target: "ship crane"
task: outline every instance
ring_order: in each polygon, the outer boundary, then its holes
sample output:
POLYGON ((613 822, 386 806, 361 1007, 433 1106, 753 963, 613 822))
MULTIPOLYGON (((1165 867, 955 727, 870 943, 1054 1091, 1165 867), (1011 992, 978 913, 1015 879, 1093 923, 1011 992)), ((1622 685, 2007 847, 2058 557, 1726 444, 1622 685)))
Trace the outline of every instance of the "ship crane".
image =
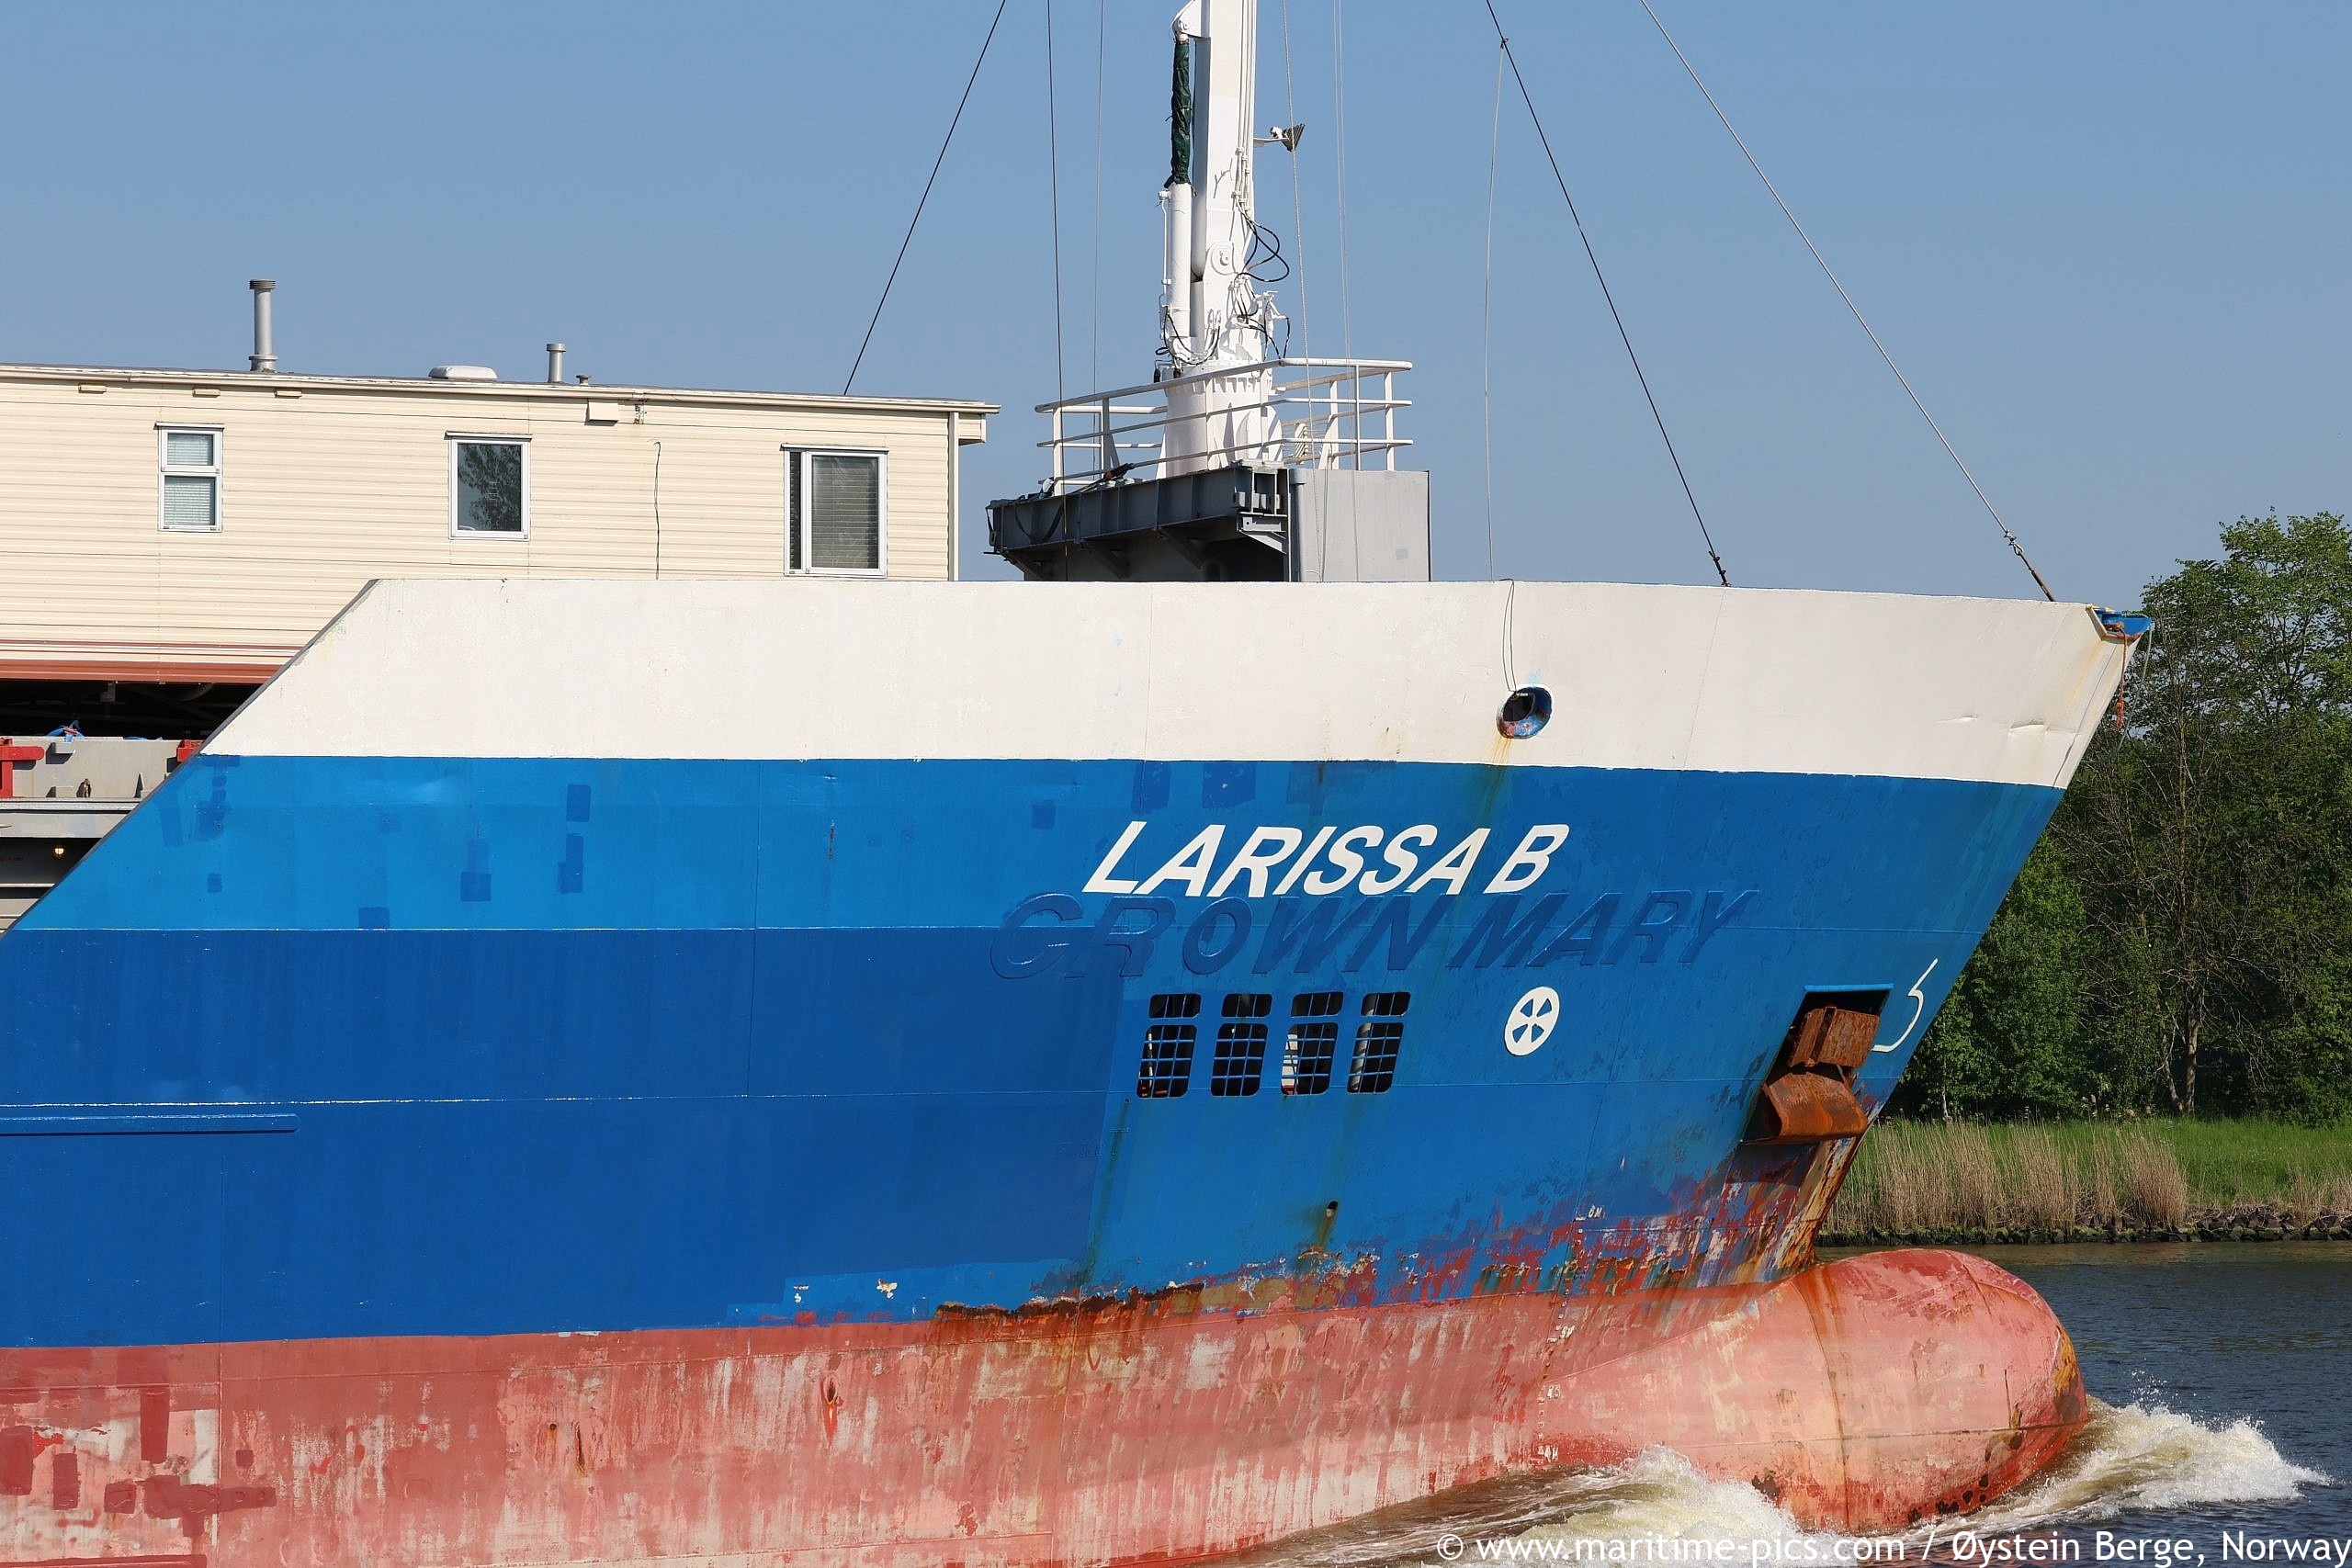
POLYGON ((1395 391, 1408 361, 1289 357, 1285 319, 1252 268, 1271 246, 1254 215, 1255 155, 1261 140, 1295 152, 1300 126, 1255 134, 1258 0, 1191 0, 1172 21, 1169 174, 1159 193, 1163 231, 1159 359, 1151 379, 1037 406, 1048 419, 1049 472, 1035 493, 989 503, 989 547, 1035 579, 1427 581, 1430 557, 1429 475, 1397 467, 1396 414, 1410 405, 1395 391))
POLYGON ((1272 398, 1274 367, 1280 357, 1272 296, 1257 292, 1249 263, 1258 237, 1253 205, 1255 140, 1252 130, 1256 0, 1192 0, 1173 23, 1170 175, 1159 195, 1164 216, 1161 342, 1170 374, 1165 448, 1170 472, 1195 472, 1235 457, 1278 464, 1280 424, 1272 398))

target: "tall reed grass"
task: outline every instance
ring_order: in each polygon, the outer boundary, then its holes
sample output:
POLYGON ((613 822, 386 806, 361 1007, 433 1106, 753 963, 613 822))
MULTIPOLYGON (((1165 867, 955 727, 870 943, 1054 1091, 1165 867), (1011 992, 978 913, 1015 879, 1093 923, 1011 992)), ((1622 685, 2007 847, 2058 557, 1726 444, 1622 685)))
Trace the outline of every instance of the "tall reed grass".
MULTIPOLYGON (((2111 1232, 2177 1231, 2189 1224, 2192 1207, 2189 1179, 2173 1142, 2144 1125, 2004 1126, 1893 1121, 1881 1123, 1866 1136, 1823 1232, 1831 1236, 2018 1234, 2066 1236, 2085 1228, 2111 1232)), ((2352 1210, 2352 1177, 2305 1178, 2299 1173, 2296 1198, 2309 1215, 2352 1210)))

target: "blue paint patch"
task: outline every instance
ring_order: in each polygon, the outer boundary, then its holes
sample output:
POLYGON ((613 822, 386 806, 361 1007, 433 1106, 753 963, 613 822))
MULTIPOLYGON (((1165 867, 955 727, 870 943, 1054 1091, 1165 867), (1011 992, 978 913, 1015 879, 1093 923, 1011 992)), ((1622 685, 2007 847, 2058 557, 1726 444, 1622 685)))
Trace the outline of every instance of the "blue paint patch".
POLYGON ((461 902, 477 903, 490 901, 492 884, 489 864, 489 843, 481 838, 471 838, 465 843, 466 869, 460 874, 458 897, 461 902))
POLYGON ((1057 815, 1055 803, 1049 800, 1042 800, 1032 803, 1030 819, 1033 829, 1050 829, 1055 824, 1057 815))
POLYGON ((1256 764, 1246 762, 1233 763, 1207 763, 1202 769, 1201 806, 1206 810, 1221 810, 1246 804, 1255 797, 1256 764))
POLYGON ((592 787, 583 784, 571 784, 566 788, 565 821, 572 823, 585 823, 591 818, 592 787))
POLYGON ((217 895, 222 891, 222 877, 218 872, 207 874, 206 882, 207 894, 217 895))
POLYGON ((557 865, 557 890, 560 895, 575 895, 582 891, 584 885, 584 841, 582 834, 571 833, 565 835, 564 857, 557 865))
POLYGON ((205 771, 210 786, 209 794, 198 801, 195 807, 195 836, 200 840, 217 839, 224 829, 228 812, 226 770, 212 766, 205 771))
POLYGON ((1171 765, 1162 761, 1134 763, 1132 807, 1136 814, 1142 815, 1159 810, 1168 805, 1171 793, 1171 765))

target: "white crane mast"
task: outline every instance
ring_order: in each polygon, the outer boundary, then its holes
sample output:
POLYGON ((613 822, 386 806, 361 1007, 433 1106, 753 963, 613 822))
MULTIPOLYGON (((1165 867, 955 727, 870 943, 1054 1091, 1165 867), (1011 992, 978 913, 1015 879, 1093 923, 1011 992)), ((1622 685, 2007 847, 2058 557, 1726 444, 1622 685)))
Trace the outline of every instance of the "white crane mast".
POLYGON ((1254 219, 1255 148, 1268 143, 1295 153, 1303 125, 1255 131, 1259 0, 1190 0, 1172 20, 1169 168, 1159 192, 1164 216, 1159 361, 1148 381, 1059 398, 1036 411, 1050 416, 1051 470, 1035 492, 989 502, 989 547, 1032 579, 1176 581, 1428 581, 1429 476, 1396 467, 1396 454, 1413 444, 1397 433, 1396 376, 1412 368, 1407 361, 1285 357, 1286 323, 1263 283, 1286 275, 1279 242, 1254 219))
POLYGON ((1270 296, 1259 294, 1249 271, 1255 231, 1253 203, 1257 0, 1191 0, 1174 19, 1170 171, 1163 189, 1164 263, 1161 338, 1169 360, 1167 472, 1180 473, 1240 462, 1277 462, 1281 428, 1270 407, 1278 317, 1270 296))

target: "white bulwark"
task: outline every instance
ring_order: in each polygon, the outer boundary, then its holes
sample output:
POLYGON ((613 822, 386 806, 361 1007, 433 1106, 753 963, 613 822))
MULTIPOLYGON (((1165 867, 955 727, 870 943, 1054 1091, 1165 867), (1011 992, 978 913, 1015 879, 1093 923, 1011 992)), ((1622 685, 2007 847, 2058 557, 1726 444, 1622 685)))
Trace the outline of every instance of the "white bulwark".
POLYGON ((1295 585, 1292 583, 378 582, 212 739, 213 752, 248 755, 608 758, 1355 761, 1872 776, 2062 786, 2108 706, 2128 654, 2086 606, 2030 601, 1550 582, 1295 585), (1532 739, 1502 739, 1497 712, 1516 682, 1546 687, 1554 716, 1532 739), (815 670, 823 680, 778 680, 776 671, 815 670))
POLYGON ((0 365, 0 681, 260 682, 375 578, 543 576, 769 578, 795 575, 943 579, 955 576, 958 449, 986 437, 987 402, 493 380, 467 366, 410 378, 0 365))

